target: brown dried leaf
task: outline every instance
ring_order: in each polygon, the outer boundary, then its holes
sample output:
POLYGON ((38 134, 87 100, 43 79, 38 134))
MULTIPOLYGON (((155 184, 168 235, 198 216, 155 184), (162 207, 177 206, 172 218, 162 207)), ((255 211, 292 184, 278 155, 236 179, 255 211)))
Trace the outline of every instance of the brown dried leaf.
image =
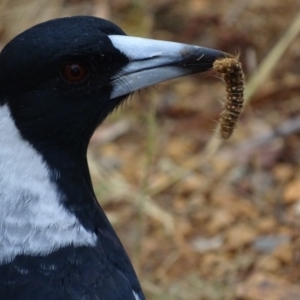
POLYGON ((263 299, 274 300, 300 300, 300 287, 296 285, 287 282, 283 280, 276 277, 271 276, 260 273, 255 273, 244 283, 240 284, 236 289, 236 296, 243 299, 248 300, 259 300, 263 299))
POLYGON ((300 187, 299 189, 300 183, 300 178, 296 178, 287 185, 284 191, 283 200, 284 198, 285 203, 289 204, 298 201, 300 198, 300 187))

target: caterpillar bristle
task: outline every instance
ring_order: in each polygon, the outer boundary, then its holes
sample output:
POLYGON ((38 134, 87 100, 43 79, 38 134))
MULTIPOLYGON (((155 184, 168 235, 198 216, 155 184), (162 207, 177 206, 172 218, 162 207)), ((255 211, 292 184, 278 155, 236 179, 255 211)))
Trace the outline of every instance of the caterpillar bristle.
POLYGON ((224 105, 224 109, 220 115, 219 121, 220 125, 220 136, 224 139, 228 139, 232 134, 236 126, 239 117, 243 109, 244 99, 244 76, 241 63, 239 62, 237 58, 229 57, 216 60, 213 65, 213 69, 218 73, 222 75, 226 84, 227 99, 224 105))

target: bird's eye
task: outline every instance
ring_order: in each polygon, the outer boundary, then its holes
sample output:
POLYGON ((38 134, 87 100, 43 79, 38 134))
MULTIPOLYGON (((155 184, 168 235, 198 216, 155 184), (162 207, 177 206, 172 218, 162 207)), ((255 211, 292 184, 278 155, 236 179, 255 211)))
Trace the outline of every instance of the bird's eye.
POLYGON ((86 65, 82 63, 72 63, 64 66, 63 67, 61 72, 64 79, 72 83, 80 82, 86 78, 88 74, 88 69, 86 65))

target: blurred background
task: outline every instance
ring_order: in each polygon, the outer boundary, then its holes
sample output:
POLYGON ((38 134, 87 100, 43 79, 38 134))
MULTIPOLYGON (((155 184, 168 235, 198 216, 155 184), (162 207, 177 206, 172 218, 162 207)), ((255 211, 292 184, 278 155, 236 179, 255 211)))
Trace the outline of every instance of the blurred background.
POLYGON ((294 0, 64 0, 0 0, 0 47, 20 32, 37 23, 57 17, 76 15, 92 15, 112 20, 130 35, 182 42, 215 48, 238 55, 243 64, 247 82, 247 104, 231 139, 223 142, 216 138, 214 130, 226 96, 224 82, 213 72, 171 81, 137 93, 104 122, 92 138, 89 154, 89 162, 97 197, 129 253, 148 299, 202 300, 233 299, 248 300, 269 299, 300 299, 300 218, 300 0, 294 0))

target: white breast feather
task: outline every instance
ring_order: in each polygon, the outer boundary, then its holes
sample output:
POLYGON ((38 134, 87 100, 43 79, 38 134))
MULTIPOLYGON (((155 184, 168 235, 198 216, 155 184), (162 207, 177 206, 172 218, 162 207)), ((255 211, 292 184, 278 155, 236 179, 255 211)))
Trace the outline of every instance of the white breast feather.
POLYGON ((135 291, 132 291, 134 296, 136 300, 140 300, 139 296, 138 295, 135 291))

